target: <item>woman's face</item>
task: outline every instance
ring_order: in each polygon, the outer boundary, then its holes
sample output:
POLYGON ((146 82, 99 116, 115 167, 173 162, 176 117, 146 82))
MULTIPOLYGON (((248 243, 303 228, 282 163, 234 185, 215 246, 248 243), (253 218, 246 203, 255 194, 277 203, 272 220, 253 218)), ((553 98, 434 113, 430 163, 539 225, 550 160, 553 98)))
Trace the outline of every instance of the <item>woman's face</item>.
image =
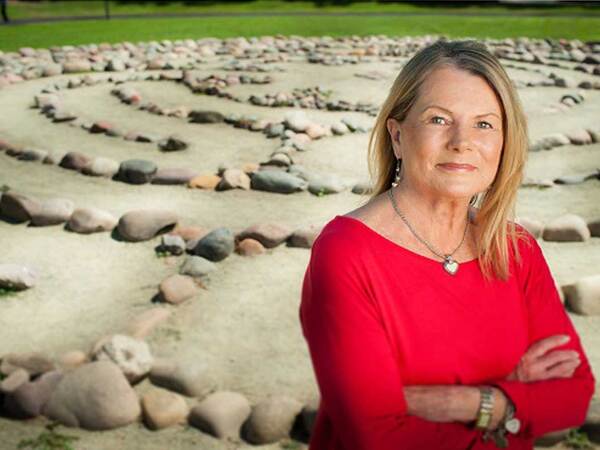
POLYGON ((426 194, 453 199, 464 198, 469 199, 475 194, 486 190, 494 180, 499 164, 503 143, 502 107, 494 91, 483 78, 453 67, 442 66, 429 74, 422 85, 417 98, 404 121, 400 123, 394 119, 388 119, 387 126, 391 136, 396 156, 402 158, 402 182, 426 194))

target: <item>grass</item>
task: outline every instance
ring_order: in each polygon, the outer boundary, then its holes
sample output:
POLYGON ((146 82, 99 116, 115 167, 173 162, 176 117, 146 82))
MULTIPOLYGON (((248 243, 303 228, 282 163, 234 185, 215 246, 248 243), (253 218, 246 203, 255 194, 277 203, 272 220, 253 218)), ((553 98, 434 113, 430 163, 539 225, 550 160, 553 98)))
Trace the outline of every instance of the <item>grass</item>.
POLYGON ((18 292, 15 288, 0 287, 0 298, 16 295, 17 291, 18 292))
POLYGON ((17 448, 19 449, 42 450, 74 450, 73 443, 80 438, 74 436, 66 435, 58 433, 55 429, 59 424, 53 423, 46 425, 46 430, 41 432, 35 439, 24 439, 19 442, 17 448))
POLYGON ((384 34, 390 36, 413 36, 431 34, 445 35, 449 37, 498 38, 525 36, 533 38, 559 38, 592 40, 600 38, 600 18, 522 17, 474 17, 440 16, 373 16, 367 17, 345 16, 313 16, 308 20, 302 17, 280 16, 276 17, 236 17, 121 19, 32 24, 0 27, 0 49, 10 51, 25 47, 44 48, 56 45, 74 45, 104 42, 141 41, 211 37, 222 38, 237 36, 251 37, 264 35, 335 36, 384 34))
POLYGON ((593 449, 593 446, 589 440, 587 434, 583 432, 578 429, 571 429, 567 434, 567 436, 564 442, 566 447, 573 449, 593 449))
MULTIPOLYGON (((237 1, 109 1, 110 14, 144 14, 225 13, 296 12, 329 12, 424 13, 428 12, 474 14, 540 14, 552 16, 570 14, 600 15, 600 9, 595 7, 566 5, 533 7, 489 4, 490 5, 465 4, 437 6, 421 2, 353 1, 295 1, 273 0, 237 1)), ((47 18, 59 16, 90 15, 104 15, 104 1, 45 1, 35 2, 11 1, 9 8, 10 16, 15 19, 47 18)))

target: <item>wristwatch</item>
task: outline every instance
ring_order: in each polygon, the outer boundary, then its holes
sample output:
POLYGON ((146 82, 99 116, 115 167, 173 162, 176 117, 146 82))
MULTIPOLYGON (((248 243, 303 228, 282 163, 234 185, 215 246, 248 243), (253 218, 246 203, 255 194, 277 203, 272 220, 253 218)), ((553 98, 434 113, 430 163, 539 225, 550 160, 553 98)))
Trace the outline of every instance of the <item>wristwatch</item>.
POLYGON ((477 415, 475 427, 481 429, 487 429, 492 419, 493 408, 494 404, 494 400, 492 388, 487 386, 479 387, 481 395, 479 409, 477 415))
POLYGON ((495 430, 486 430, 483 436, 483 440, 486 441, 492 438, 495 444, 499 448, 507 448, 509 443, 505 433, 517 434, 520 429, 521 425, 519 418, 514 417, 515 408, 512 402, 507 398, 508 401, 505 414, 498 426, 495 430))

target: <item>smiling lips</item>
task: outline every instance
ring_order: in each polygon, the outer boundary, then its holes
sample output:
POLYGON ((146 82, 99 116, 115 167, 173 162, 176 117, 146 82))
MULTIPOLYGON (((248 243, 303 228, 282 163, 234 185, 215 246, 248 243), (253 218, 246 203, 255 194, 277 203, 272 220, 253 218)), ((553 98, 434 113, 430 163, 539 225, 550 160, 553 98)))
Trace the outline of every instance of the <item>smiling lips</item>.
POLYGON ((476 167, 472 165, 468 164, 450 163, 441 163, 443 164, 438 164, 437 166, 445 170, 455 172, 470 172, 476 170, 476 167))

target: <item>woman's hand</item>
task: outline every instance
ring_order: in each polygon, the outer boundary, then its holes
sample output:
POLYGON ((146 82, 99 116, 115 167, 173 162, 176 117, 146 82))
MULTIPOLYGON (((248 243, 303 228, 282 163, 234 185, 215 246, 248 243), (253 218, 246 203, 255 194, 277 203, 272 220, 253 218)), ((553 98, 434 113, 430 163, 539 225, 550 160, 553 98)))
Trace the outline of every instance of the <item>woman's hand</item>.
POLYGON ((524 382, 528 382, 539 381, 554 378, 570 378, 580 363, 579 355, 576 351, 570 350, 558 350, 549 352, 550 349, 564 344, 569 341, 564 338, 570 338, 566 335, 555 335, 543 339, 531 345, 511 374, 506 379, 524 382))

